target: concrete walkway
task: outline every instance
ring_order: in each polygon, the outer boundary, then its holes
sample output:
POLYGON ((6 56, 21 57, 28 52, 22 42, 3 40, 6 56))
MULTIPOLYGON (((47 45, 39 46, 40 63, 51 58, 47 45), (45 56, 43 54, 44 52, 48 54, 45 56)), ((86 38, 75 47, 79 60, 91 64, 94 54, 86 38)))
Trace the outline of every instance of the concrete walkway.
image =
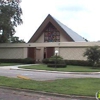
POLYGON ((38 64, 26 64, 24 65, 20 65, 8 66, 0 66, 1 69, 23 69, 18 67, 25 66, 36 65, 40 65, 38 64))

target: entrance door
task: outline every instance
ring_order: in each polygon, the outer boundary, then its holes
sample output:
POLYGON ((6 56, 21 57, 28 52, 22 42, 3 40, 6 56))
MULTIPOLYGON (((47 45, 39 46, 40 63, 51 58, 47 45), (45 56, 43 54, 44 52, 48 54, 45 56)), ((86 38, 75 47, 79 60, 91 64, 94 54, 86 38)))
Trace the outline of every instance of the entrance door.
POLYGON ((54 55, 54 47, 47 47, 46 50, 46 58, 49 58, 54 55))
POLYGON ((29 47, 28 50, 28 58, 32 58, 32 59, 36 60, 36 48, 34 47, 29 47))

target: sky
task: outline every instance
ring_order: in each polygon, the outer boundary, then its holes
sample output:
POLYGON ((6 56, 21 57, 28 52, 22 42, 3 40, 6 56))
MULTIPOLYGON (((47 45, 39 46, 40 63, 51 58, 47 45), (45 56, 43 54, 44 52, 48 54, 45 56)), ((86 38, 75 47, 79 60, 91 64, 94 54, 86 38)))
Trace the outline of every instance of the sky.
POLYGON ((55 18, 80 35, 90 41, 99 41, 100 39, 100 0, 28 0, 28 3, 27 0, 22 0, 22 2, 20 4, 21 7, 23 12, 22 18, 23 20, 23 24, 18 26, 16 29, 15 37, 16 36, 17 36, 21 39, 24 39, 24 41, 28 42, 29 40, 36 31, 41 24, 47 16, 49 14, 50 14, 55 18))

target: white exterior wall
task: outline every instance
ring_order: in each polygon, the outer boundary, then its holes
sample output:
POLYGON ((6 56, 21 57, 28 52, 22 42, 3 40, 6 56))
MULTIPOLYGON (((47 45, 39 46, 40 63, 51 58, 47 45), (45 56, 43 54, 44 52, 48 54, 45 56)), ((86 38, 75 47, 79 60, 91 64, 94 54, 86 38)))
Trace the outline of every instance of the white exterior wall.
POLYGON ((27 58, 27 48, 0 48, 0 59, 22 59, 27 58))

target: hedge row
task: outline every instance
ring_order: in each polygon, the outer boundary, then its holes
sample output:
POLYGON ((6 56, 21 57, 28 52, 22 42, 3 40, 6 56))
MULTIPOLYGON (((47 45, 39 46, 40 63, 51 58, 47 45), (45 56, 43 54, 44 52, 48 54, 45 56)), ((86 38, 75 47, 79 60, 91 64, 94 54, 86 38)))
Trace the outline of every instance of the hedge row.
MULTIPOLYGON (((82 60, 64 60, 67 65, 73 65, 86 66, 92 66, 92 64, 90 62, 82 60)), ((48 64, 55 64, 55 61, 49 61, 49 59, 45 59, 44 58, 43 63, 48 64)), ((58 60, 58 62, 59 62, 59 61, 58 60)))
POLYGON ((86 66, 92 66, 92 64, 90 62, 82 60, 65 60, 68 66, 69 65, 73 65, 86 66))
POLYGON ((59 64, 66 64, 66 61, 64 60, 56 60, 52 61, 48 59, 44 59, 42 62, 45 64, 56 64, 54 63, 59 64))
POLYGON ((17 63, 30 64, 34 64, 35 62, 36 61, 30 58, 26 58, 24 59, 0 59, 0 63, 17 63))

